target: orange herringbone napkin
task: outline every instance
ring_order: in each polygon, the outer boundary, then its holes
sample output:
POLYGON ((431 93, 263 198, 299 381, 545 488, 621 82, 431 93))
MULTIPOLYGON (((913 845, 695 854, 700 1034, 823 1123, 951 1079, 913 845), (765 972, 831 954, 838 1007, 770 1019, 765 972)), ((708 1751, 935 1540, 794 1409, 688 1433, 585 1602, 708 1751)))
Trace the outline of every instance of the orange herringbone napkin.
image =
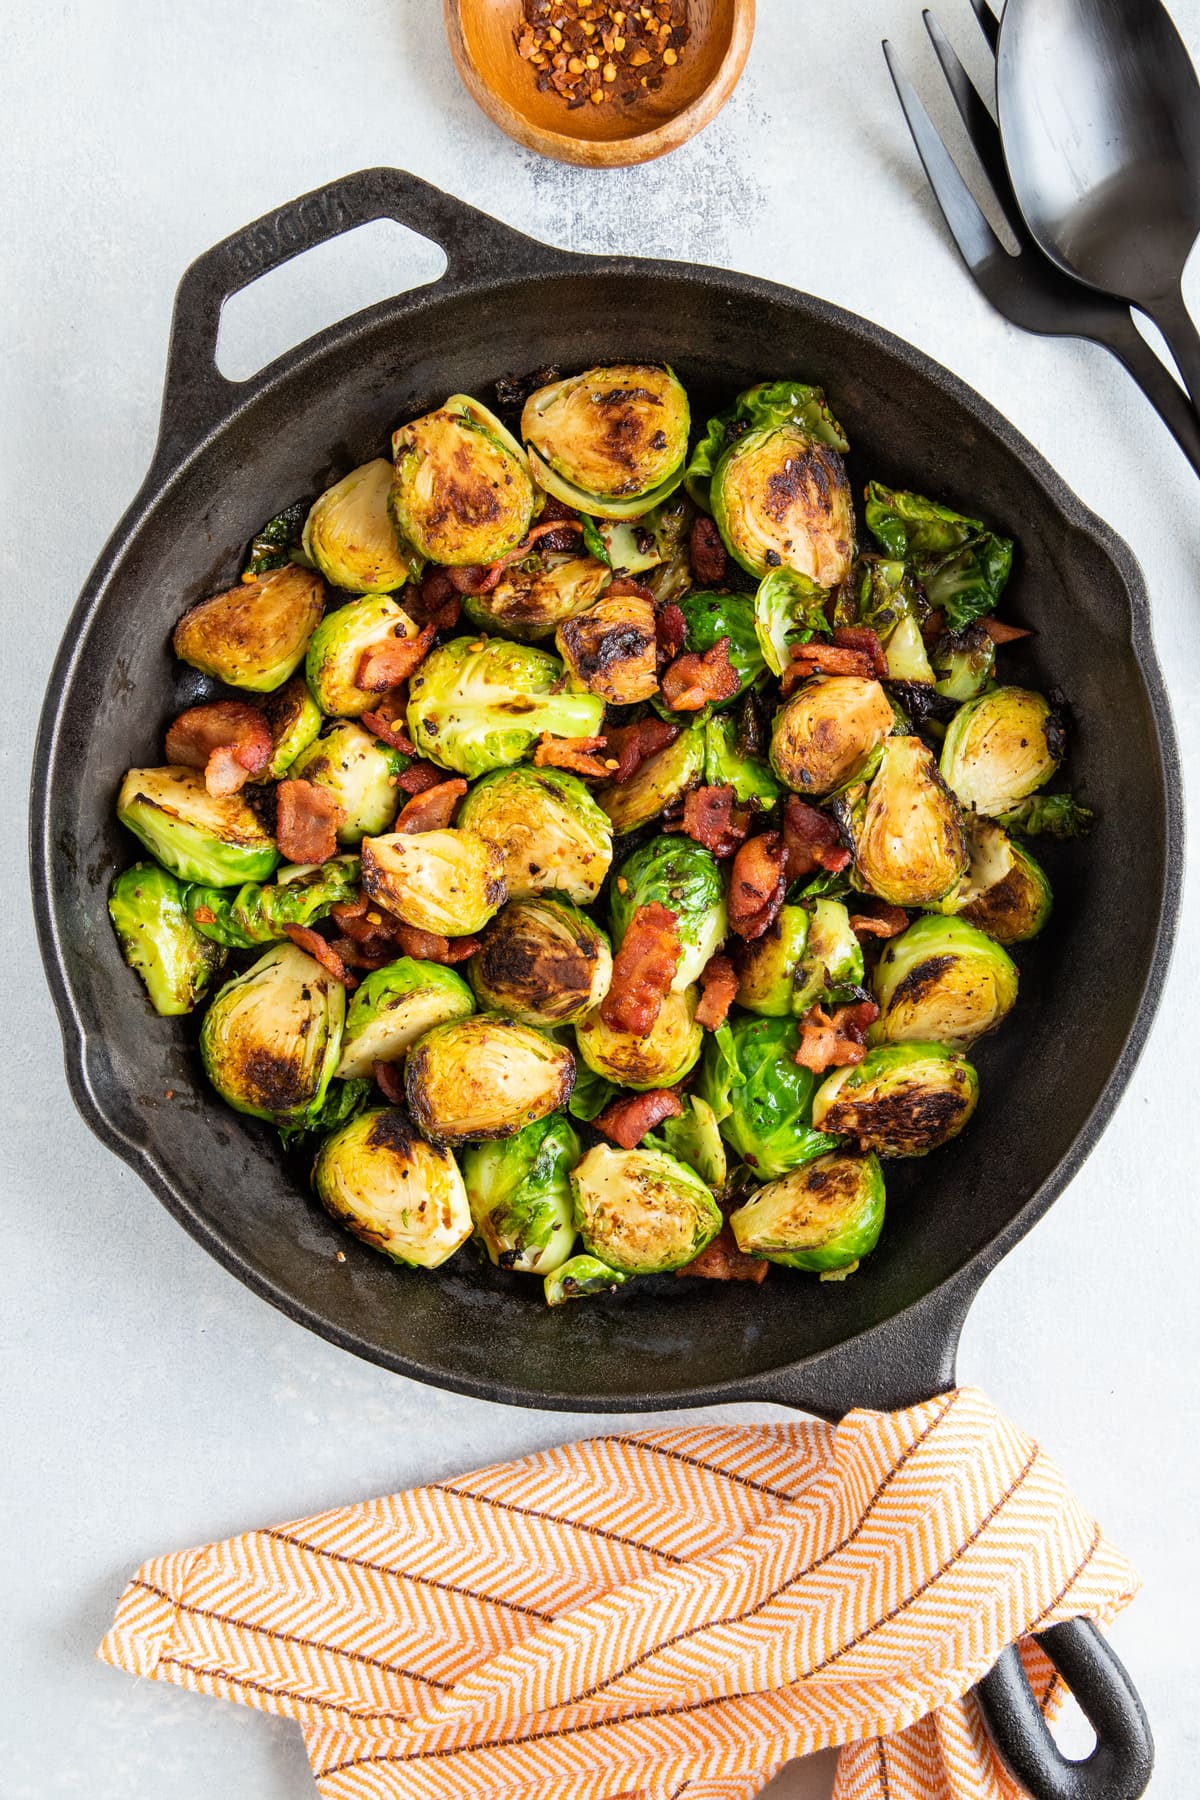
MULTIPOLYGON (((894 1415, 855 1411, 839 1423, 689 1427, 593 1439, 445 1482, 147 1562, 128 1586, 100 1657, 125 1669, 280 1713, 299 1721, 324 1800, 744 1800, 794 1756, 839 1743, 838 1800, 1015 1800, 1017 1791, 992 1756, 969 1690, 1006 1644, 1072 1615, 1108 1620, 1134 1593, 1135 1575, 1073 1498, 1052 1462, 977 1391, 966 1387, 894 1415)), ((1027 1641, 1025 1665, 1044 1708, 1061 1698, 1051 1664, 1027 1641)))

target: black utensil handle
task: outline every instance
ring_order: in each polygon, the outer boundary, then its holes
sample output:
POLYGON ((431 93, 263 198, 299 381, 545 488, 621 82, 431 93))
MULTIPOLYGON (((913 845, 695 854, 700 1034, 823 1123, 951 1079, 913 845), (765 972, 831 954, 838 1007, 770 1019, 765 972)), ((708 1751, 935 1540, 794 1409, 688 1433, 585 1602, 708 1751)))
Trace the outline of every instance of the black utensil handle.
POLYGON ((1200 415, 1168 370, 1138 330, 1130 313, 1124 309, 1105 321, 1103 328, 1090 333, 1121 362, 1165 424, 1194 470, 1200 475, 1200 415))
POLYGON ((1154 1756, 1152 1736, 1140 1699, 1124 1667, 1092 1621, 1076 1619, 1047 1628, 1036 1640, 1064 1679, 1095 1732, 1097 1743, 1087 1758, 1076 1762, 1065 1758, 1048 1730, 1040 1705, 1031 1690, 1016 1648, 1010 1645, 974 1690, 991 1741, 1009 1773, 1034 1800, 1138 1800, 1149 1784, 1154 1756))
POLYGON ((1188 311, 1180 290, 1144 308, 1161 331, 1195 405, 1200 406, 1200 335, 1188 311))

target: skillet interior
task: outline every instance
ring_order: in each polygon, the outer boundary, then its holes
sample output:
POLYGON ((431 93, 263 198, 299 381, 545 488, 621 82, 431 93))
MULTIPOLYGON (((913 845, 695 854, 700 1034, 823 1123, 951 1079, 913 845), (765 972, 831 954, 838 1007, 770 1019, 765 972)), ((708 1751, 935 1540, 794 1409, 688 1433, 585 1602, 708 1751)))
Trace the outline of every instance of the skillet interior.
POLYGON ((1132 1063, 1161 977, 1177 879, 1177 766, 1133 561, 977 397, 875 328, 805 297, 744 278, 671 265, 549 258, 546 273, 457 293, 427 289, 362 315, 286 365, 149 502, 111 567, 45 723, 32 829, 43 941, 64 1020, 85 1042, 72 1082, 89 1123, 143 1174, 186 1226, 245 1281, 324 1335, 403 1373, 491 1397, 579 1407, 663 1405, 770 1389, 767 1373, 812 1357, 905 1310, 973 1261, 992 1261, 1049 1203, 1099 1131, 1132 1063), (384 449, 390 427, 462 389, 487 399, 498 375, 551 362, 571 368, 618 357, 671 360, 690 391, 696 415, 758 378, 797 373, 824 383, 852 441, 855 488, 871 473, 979 511, 1020 544, 1007 610, 1038 633, 1005 663, 1015 677, 1065 688, 1076 718, 1069 774, 1100 820, 1090 839, 1046 855, 1058 903, 1049 929, 1021 952, 1022 997, 1004 1032, 978 1046, 983 1098, 966 1136, 927 1160, 889 1167, 889 1219, 879 1248, 852 1280, 837 1285, 778 1272, 762 1287, 665 1283, 606 1302, 545 1310, 536 1286, 475 1266, 469 1250, 437 1276, 397 1269, 335 1229, 283 1165, 269 1130, 229 1113, 208 1090, 193 1050, 195 1029, 151 1016, 119 954, 103 905, 108 882, 134 848, 113 817, 113 794, 127 765, 160 761, 164 723, 196 694, 195 679, 170 657, 169 634, 183 607, 236 578, 242 547, 261 520, 384 449))

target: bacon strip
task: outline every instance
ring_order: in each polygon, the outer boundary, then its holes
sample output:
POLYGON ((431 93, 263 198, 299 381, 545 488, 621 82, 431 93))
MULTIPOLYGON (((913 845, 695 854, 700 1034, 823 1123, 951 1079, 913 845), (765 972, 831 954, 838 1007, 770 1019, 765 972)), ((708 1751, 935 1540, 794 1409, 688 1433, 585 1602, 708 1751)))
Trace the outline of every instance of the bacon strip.
POLYGON ((371 709, 361 715, 360 724, 387 745, 415 757, 415 748, 407 732, 405 721, 408 693, 406 684, 401 684, 383 694, 371 709))
POLYGON ((657 718, 647 718, 634 723, 609 729, 606 733, 606 747, 616 766, 610 771, 613 783, 619 785, 631 778, 645 761, 673 744, 680 734, 680 727, 657 718))
POLYGON ((943 609, 935 609, 922 621, 920 629, 923 640, 926 645, 933 645, 946 630, 946 617, 943 609))
POLYGON ((372 1067, 374 1080, 386 1099, 393 1105, 404 1105, 406 1099, 401 1064, 374 1060, 372 1067))
POLYGON ((689 534, 689 556, 693 575, 698 585, 710 586, 723 580, 727 574, 728 560, 727 551, 714 520, 702 515, 694 521, 689 534))
POLYGON ((331 859, 337 852, 336 829, 342 818, 342 810, 328 789, 300 779, 285 779, 278 784, 276 791, 276 843, 284 860, 297 864, 321 863, 331 859))
POLYGON ((728 906, 730 927, 735 933, 748 941, 760 937, 771 925, 782 907, 787 885, 784 869, 784 844, 781 832, 770 831, 749 839, 738 851, 732 866, 728 906))
POLYGON ((766 1278, 770 1265, 766 1260, 747 1255, 738 1248, 731 1228, 726 1224, 721 1231, 692 1262, 674 1271, 678 1277, 695 1277, 732 1281, 747 1281, 759 1284, 766 1278))
POLYGON ((831 1068, 859 1064, 866 1055, 865 1036, 867 1028, 879 1017, 879 1007, 870 999, 839 1007, 830 1014, 818 1005, 811 1008, 800 1022, 800 1043, 793 1058, 797 1064, 819 1074, 831 1068))
POLYGON ((632 595, 653 603, 654 596, 650 589, 632 577, 626 576, 618 576, 611 582, 606 590, 606 596, 611 597, 626 595, 632 595))
POLYGON ((851 852, 841 845, 837 827, 832 817, 792 794, 785 804, 783 819, 783 836, 785 856, 785 876, 788 883, 812 874, 818 868, 835 873, 841 872, 851 862, 851 852))
POLYGON ((459 800, 466 794, 468 785, 463 778, 444 780, 411 797, 400 810, 393 827, 394 832, 413 834, 448 828, 459 800))
POLYGON ((997 646, 1025 638, 1033 634, 1029 629, 1017 627, 992 618, 984 618, 978 621, 980 626, 997 646))
POLYGON ((885 679, 888 672, 887 660, 881 640, 873 629, 862 626, 836 626, 831 635, 835 645, 861 652, 872 661, 874 675, 879 679, 885 679))
POLYGON ((479 940, 472 937, 458 937, 451 939, 397 922, 395 937, 402 953, 413 958, 451 965, 467 960, 479 949, 479 940))
POLYGON ((720 859, 731 857, 747 836, 752 816, 750 809, 736 806, 736 792, 730 785, 700 786, 690 791, 685 797, 680 830, 720 859))
POLYGON ((261 773, 270 760, 274 748, 270 724, 264 712, 244 701, 220 700, 188 709, 169 726, 164 747, 169 764, 204 770, 206 790, 216 798, 239 792, 251 775, 261 773))
POLYGON ((692 652, 677 657, 664 671, 661 682, 662 693, 667 705, 674 711, 696 711, 709 702, 716 702, 733 697, 740 691, 741 681, 729 658, 730 640, 725 636, 702 654, 692 652))
POLYGON ((348 969, 334 946, 311 927, 289 924, 283 928, 288 938, 302 950, 319 962, 333 978, 346 988, 351 989, 357 985, 357 979, 348 969))
POLYGON ((430 621, 414 637, 390 635, 382 641, 367 648, 359 661, 355 679, 357 686, 370 693, 383 693, 406 681, 424 658, 432 645, 437 629, 437 625, 430 621))
POLYGON ((887 939, 898 935, 907 929, 909 921, 907 913, 901 908, 870 896, 863 896, 856 903, 857 909, 849 918, 850 927, 860 942, 868 938, 887 939))
POLYGON ((419 794, 444 782, 447 778, 446 771, 426 760, 421 759, 413 762, 395 778, 395 785, 403 791, 411 795, 419 794))
POLYGON ((694 1014, 696 1022, 706 1029, 715 1030, 724 1023, 738 990, 738 977, 728 957, 719 953, 711 957, 700 976, 702 995, 694 1014))
POLYGON ((874 679, 876 671, 873 660, 866 652, 835 644, 816 641, 793 648, 791 660, 782 675, 781 691, 785 698, 814 674, 857 676, 864 679, 874 679))
POLYGON ((582 521, 577 517, 551 519, 532 527, 518 546, 491 565, 462 565, 447 570, 448 578, 459 594, 477 595, 489 592, 497 585, 505 569, 513 563, 524 559, 539 539, 546 540, 543 547, 549 550, 565 548, 565 534, 582 530, 582 521))
POLYGON ((616 763, 597 756, 593 752, 605 748, 607 740, 603 735, 569 739, 556 737, 549 733, 543 732, 532 756, 534 765, 540 767, 555 767, 573 771, 581 776, 605 780, 612 780, 616 763))
POLYGON ((660 666, 664 666, 678 656, 686 642, 687 628, 686 617, 676 603, 668 603, 657 608, 655 616, 656 646, 660 666))
POLYGON ((600 1017, 609 1028, 644 1037, 652 1028, 674 979, 682 951, 677 931, 677 915, 656 901, 636 908, 614 960, 611 986, 600 1007, 600 1017))
POLYGON ((684 1108, 676 1092, 670 1089, 654 1089, 612 1100, 593 1121, 594 1127, 621 1147, 628 1150, 636 1147, 647 1133, 667 1118, 680 1116, 684 1108))

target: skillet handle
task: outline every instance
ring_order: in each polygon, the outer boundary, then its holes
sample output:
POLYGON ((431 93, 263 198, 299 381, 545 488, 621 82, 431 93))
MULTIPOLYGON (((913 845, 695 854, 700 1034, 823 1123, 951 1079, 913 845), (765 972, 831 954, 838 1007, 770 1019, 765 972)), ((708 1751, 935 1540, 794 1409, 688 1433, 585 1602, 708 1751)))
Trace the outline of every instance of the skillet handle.
MULTIPOLYGON (((346 231, 381 218, 391 218, 439 245, 447 256, 447 269, 434 285, 456 285, 497 269, 514 275, 549 266, 562 256, 404 170, 378 166, 347 175, 315 190, 245 226, 197 258, 183 274, 174 305, 155 465, 172 465, 192 450, 257 388, 266 370, 246 382, 231 382, 217 369, 216 352, 221 310, 225 301, 269 271, 346 231)), ((308 341, 315 346, 327 335, 323 333, 308 341)))

